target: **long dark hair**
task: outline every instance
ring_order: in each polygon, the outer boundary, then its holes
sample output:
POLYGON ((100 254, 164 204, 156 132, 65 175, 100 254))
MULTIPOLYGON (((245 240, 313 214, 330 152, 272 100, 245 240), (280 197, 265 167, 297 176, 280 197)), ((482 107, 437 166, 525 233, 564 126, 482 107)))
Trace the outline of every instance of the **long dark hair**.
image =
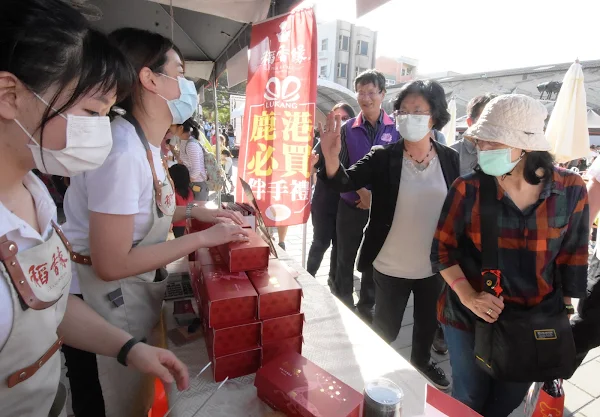
POLYGON ((32 91, 41 95, 50 88, 54 88, 56 92, 49 102, 38 127, 40 131, 40 145, 42 145, 44 129, 50 120, 67 110, 88 94, 93 93, 106 93, 116 90, 118 101, 128 95, 135 79, 135 74, 130 64, 123 54, 100 32, 91 28, 87 20, 76 10, 61 0, 1 0, 0 5, 0 71, 5 71, 14 75, 32 91), (61 93, 75 83, 69 97, 63 105, 57 109, 55 105, 61 93))
POLYGON ((169 168, 169 173, 173 181, 176 193, 186 200, 191 192, 190 185, 190 176, 189 171, 186 166, 179 164, 175 164, 169 168))
POLYGON ((133 28, 121 28, 112 32, 109 36, 127 57, 133 66, 136 76, 136 82, 133 89, 132 95, 118 105, 130 113, 134 105, 140 104, 142 87, 139 81, 139 74, 142 69, 146 67, 156 73, 162 72, 163 68, 167 61, 167 52, 174 50, 180 57, 183 62, 184 60, 183 56, 177 46, 169 39, 157 33, 145 30, 133 28))
POLYGON ((525 158, 523 170, 523 175, 526 182, 533 185, 537 185, 541 182, 544 182, 552 178, 555 162, 553 155, 551 153, 544 151, 532 151, 532 152, 525 153, 524 159, 525 158), (544 170, 542 176, 538 176, 537 172, 540 168, 544 170))

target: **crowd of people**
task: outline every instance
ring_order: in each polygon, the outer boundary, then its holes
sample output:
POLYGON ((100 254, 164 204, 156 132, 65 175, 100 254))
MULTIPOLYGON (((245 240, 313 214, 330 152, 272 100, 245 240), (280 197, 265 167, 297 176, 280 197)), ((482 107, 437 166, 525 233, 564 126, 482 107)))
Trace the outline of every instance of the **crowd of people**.
MULTIPOLYGON (((247 239, 240 215, 226 210, 207 210, 195 203, 232 187, 234 132, 231 125, 218 134, 213 125, 192 119, 199 102, 194 84, 185 78, 185 60, 175 43, 158 33, 126 27, 105 35, 93 29, 79 13, 61 0, 6 0, 0 3, 0 316, 0 388, 2 414, 27 417, 60 415, 66 398, 61 387, 59 349, 65 354, 74 412, 77 417, 144 415, 148 409, 154 376, 185 390, 190 382, 186 366, 169 351, 159 348, 152 332, 159 320, 166 283, 164 266, 198 249, 247 239), (204 231, 185 235, 185 221, 193 218, 216 225, 204 231), (62 228, 57 225, 57 206, 41 178, 59 194, 65 218, 62 228), (217 139, 222 150, 218 160, 213 153, 217 139), (116 103, 124 112, 107 116, 116 103), (167 239, 171 228, 176 238, 167 239)), ((600 159, 578 160, 563 169, 555 163, 544 133, 547 110, 537 100, 523 95, 482 95, 471 99, 467 109, 468 131, 450 148, 440 131, 450 119, 443 87, 435 81, 408 82, 395 98, 392 116, 380 109, 386 93, 384 75, 369 69, 357 76, 354 85, 360 113, 344 102, 335 106, 318 132, 311 164, 317 177, 312 208, 314 235, 306 268, 314 276, 328 247, 332 246, 328 284, 332 293, 361 316, 389 344, 397 338, 410 295, 415 296, 411 362, 436 388, 451 389, 453 396, 486 417, 506 417, 520 404, 532 381, 570 377, 588 350, 600 344, 600 303, 596 284, 600 279, 600 255, 597 250, 588 263, 589 227, 600 211, 600 159), (431 358, 431 348, 450 357, 452 382, 431 358), (354 300, 354 267, 357 259, 362 281, 357 304, 354 300), (572 298, 581 299, 576 317, 573 305, 572 298), (587 171, 587 185, 578 171, 587 171)), ((284 247, 287 228, 279 228, 279 244, 284 247)))

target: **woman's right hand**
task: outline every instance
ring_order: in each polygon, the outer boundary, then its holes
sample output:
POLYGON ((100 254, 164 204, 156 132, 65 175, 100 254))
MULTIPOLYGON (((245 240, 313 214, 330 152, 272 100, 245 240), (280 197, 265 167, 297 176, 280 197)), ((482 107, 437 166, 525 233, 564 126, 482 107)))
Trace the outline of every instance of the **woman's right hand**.
POLYGON ((201 243, 200 247, 213 247, 225 244, 231 242, 243 242, 248 241, 248 230, 236 224, 226 223, 219 223, 202 232, 198 232, 201 238, 201 243))
POLYGON ((327 117, 324 128, 320 122, 319 125, 321 150, 325 159, 332 161, 338 161, 339 155, 341 151, 341 126, 342 124, 340 115, 336 115, 332 112, 330 112, 327 117))
POLYGON ((463 304, 477 316, 489 323, 494 323, 499 317, 504 307, 503 298, 495 296, 486 292, 478 292, 474 291, 464 299, 463 304))

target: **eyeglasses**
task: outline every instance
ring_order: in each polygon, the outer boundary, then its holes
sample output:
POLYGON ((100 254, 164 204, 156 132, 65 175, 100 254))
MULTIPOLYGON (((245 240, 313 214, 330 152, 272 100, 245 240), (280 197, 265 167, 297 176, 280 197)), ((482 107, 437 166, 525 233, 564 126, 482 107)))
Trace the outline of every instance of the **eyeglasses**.
POLYGON ((372 100, 373 99, 377 96, 382 93, 381 89, 379 92, 370 92, 366 93, 362 92, 356 92, 355 96, 356 94, 357 99, 363 99, 368 98, 372 100))
POLYGON ((341 119, 341 121, 345 122, 346 121, 350 119, 350 116, 342 116, 341 119))
POLYGON ((429 115, 431 114, 429 110, 420 110, 411 112, 403 111, 396 111, 393 113, 397 116, 416 115, 422 116, 425 115, 429 115))

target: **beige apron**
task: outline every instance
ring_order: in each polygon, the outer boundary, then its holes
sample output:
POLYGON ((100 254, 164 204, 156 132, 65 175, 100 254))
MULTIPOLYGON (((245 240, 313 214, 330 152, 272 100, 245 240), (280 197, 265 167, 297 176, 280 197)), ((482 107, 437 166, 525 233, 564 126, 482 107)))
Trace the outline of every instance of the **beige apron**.
MULTIPOLYGON (((109 322, 138 338, 147 337, 149 343, 155 344, 150 338, 153 329, 159 322, 167 282, 165 269, 151 271, 138 275, 114 281, 104 281, 97 277, 91 265, 92 261, 89 257, 89 248, 85 248, 75 259, 79 283, 85 302, 109 322)), ((142 374, 137 371, 119 364, 115 359, 97 355, 97 361, 99 378, 104 398, 106 417, 146 417, 152 402, 153 386, 153 378, 142 374)), ((154 217, 151 229, 138 246, 153 245, 167 240, 175 207, 174 189, 164 156, 163 165, 167 175, 166 181, 158 181, 155 171, 151 152, 141 129, 137 129, 139 138, 145 146, 154 181, 153 211, 154 217)), ((134 126, 138 124, 128 119, 134 126)))
POLYGON ((53 224, 54 229, 48 241, 20 253, 17 245, 5 236, 0 236, 0 279, 6 279, 11 292, 14 315, 11 333, 7 341, 0 351, 0 415, 5 416, 33 417, 48 416, 66 416, 66 392, 64 385, 60 387, 61 363, 59 350, 63 340, 57 337, 57 328, 65 313, 71 279, 71 262, 69 258, 69 245, 57 226, 53 224))

